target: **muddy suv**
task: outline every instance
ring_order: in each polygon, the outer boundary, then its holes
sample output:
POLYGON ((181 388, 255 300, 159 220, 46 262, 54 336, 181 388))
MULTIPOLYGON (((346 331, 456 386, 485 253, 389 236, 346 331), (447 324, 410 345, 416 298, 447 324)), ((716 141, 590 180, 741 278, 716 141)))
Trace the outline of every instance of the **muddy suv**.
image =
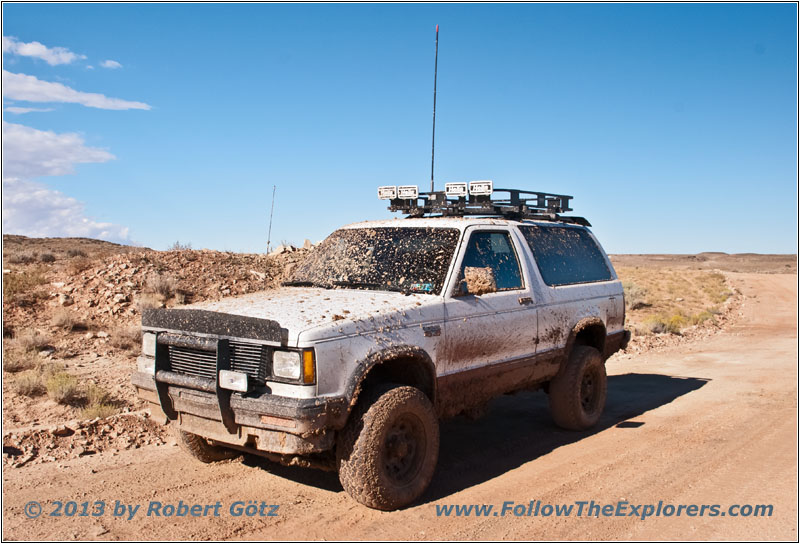
POLYGON ((541 388, 548 394, 555 423, 572 431, 589 428, 598 421, 606 400, 605 359, 626 344, 623 290, 611 263, 582 218, 562 216, 572 197, 510 190, 508 199, 493 198, 499 191, 485 185, 449 184, 446 192, 418 193, 414 187, 382 187, 379 195, 391 201, 390 209, 405 212, 409 218, 352 224, 336 231, 315 249, 280 289, 171 309, 152 309, 142 313, 143 349, 132 380, 140 396, 152 403, 153 411, 175 428, 183 447, 200 460, 208 463, 249 451, 286 464, 337 470, 344 489, 361 504, 384 510, 400 508, 420 497, 431 480, 437 463, 440 420, 460 414, 475 415, 496 395, 541 388))

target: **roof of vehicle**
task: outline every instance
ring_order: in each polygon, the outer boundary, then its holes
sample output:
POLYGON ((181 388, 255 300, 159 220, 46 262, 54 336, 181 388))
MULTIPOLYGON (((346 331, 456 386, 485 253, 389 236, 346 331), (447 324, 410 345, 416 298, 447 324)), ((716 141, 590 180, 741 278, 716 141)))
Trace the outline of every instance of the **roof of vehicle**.
POLYGON ((487 217, 463 216, 461 217, 435 217, 401 218, 357 222, 340 227, 344 229, 367 228, 383 228, 387 227, 404 228, 454 228, 462 230, 467 227, 477 225, 500 226, 535 225, 551 226, 555 225, 574 228, 586 228, 579 225, 562 221, 531 220, 531 219, 516 220, 499 217, 487 217))

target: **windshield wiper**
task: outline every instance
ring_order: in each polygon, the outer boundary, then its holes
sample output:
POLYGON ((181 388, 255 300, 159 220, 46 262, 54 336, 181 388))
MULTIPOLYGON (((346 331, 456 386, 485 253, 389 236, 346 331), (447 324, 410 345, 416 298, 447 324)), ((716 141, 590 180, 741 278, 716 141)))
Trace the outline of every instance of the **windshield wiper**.
POLYGON ((309 281, 302 281, 298 280, 296 281, 286 281, 281 283, 281 286, 306 287, 316 287, 328 289, 330 288, 330 285, 309 281))
POLYGON ((346 281, 335 281, 331 283, 338 287, 348 287, 363 288, 381 290, 399 292, 409 294, 409 290, 398 287, 393 287, 378 283, 370 282, 346 281))

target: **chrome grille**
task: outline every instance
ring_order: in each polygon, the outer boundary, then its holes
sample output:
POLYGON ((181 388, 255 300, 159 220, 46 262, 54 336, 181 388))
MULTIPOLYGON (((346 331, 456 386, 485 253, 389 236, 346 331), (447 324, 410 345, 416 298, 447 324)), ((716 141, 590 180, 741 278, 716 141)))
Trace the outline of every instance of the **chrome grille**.
MULTIPOLYGON (((187 346, 167 345, 167 351, 169 359, 169 367, 173 372, 216 380, 216 351, 210 351, 187 346)), ((245 373, 253 380, 266 381, 270 351, 268 347, 260 345, 234 341, 230 341, 229 346, 231 361, 231 370, 245 373)))
POLYGON ((169 362, 170 368, 173 372, 212 379, 216 381, 216 352, 181 346, 168 345, 169 362))
POLYGON ((256 379, 261 381, 265 381, 267 377, 267 373, 269 352, 269 348, 261 345, 231 341, 229 344, 231 359, 231 370, 246 373, 252 379, 256 379))

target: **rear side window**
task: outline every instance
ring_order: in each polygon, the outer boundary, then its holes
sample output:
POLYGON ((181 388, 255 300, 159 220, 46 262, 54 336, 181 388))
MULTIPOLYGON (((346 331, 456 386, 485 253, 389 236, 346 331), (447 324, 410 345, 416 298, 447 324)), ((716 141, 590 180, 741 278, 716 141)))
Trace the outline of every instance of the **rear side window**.
POLYGON ((612 275, 606 263, 602 252, 588 232, 583 229, 563 227, 521 226, 519 228, 533 253, 543 279, 547 285, 554 286, 612 280, 612 275))

